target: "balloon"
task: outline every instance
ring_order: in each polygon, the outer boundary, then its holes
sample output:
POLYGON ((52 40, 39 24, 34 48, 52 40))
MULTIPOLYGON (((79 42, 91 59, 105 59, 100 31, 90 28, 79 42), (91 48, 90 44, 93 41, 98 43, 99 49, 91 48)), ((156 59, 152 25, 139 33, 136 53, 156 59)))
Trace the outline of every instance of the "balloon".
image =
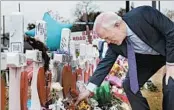
MULTIPOLYGON (((58 22, 52 18, 48 12, 46 12, 43 17, 43 19, 47 24, 46 23, 47 27, 47 40, 46 44, 50 51, 54 51, 58 49, 60 49, 60 48, 61 32, 63 28, 71 28, 72 26, 72 24, 67 24, 59 22, 58 22)), ((33 29, 31 30, 26 32, 25 34, 30 36, 32 36, 30 37, 35 36, 35 29, 33 29)))

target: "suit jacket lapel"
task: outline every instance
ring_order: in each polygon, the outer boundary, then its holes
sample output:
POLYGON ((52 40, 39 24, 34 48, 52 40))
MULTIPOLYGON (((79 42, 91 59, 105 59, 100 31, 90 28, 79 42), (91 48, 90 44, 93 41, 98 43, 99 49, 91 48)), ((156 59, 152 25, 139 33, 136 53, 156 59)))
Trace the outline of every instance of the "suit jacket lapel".
POLYGON ((113 44, 109 44, 109 47, 113 49, 112 50, 121 55, 127 58, 127 47, 126 40, 124 40, 122 44, 118 46, 119 45, 113 44))
POLYGON ((127 44, 125 39, 122 44, 121 46, 120 44, 121 51, 122 49, 121 55, 127 58, 127 44))

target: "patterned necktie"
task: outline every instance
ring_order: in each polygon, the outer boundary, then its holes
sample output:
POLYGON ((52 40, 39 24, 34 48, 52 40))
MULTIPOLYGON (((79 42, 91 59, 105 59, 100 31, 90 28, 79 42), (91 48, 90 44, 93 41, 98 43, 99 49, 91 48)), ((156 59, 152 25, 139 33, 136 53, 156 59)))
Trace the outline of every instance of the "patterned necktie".
POLYGON ((138 92, 139 88, 137 76, 137 68, 135 54, 133 46, 132 46, 130 38, 129 37, 131 36, 128 36, 126 41, 127 43, 127 52, 128 62, 129 68, 128 73, 130 81, 130 86, 133 93, 136 94, 138 92))

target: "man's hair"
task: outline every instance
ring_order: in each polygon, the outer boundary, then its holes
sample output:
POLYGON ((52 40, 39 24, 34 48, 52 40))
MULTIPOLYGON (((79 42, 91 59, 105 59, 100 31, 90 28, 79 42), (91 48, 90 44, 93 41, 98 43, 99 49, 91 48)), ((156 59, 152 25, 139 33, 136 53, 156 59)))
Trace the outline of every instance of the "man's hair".
POLYGON ((114 27, 115 24, 120 22, 122 19, 122 18, 115 13, 110 11, 106 12, 104 12, 97 16, 94 23, 93 29, 95 32, 97 28, 105 28, 106 29, 114 27))

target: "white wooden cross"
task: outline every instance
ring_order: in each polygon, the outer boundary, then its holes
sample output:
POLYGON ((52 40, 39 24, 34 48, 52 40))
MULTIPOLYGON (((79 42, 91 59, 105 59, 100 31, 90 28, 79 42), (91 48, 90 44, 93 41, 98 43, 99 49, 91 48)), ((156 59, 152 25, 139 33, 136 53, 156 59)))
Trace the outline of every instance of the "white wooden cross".
POLYGON ((45 44, 46 44, 47 40, 47 33, 46 35, 47 31, 46 22, 42 20, 37 20, 36 23, 35 34, 35 38, 39 40, 45 44))
POLYGON ((23 53, 24 44, 23 31, 24 18, 22 13, 18 12, 15 12, 10 15, 10 43, 9 52, 7 54, 7 65, 9 68, 9 80, 10 78, 9 85, 9 110, 21 110, 20 99, 20 90, 21 72, 23 71, 23 67, 26 66, 26 59, 24 54, 23 53))
MULTIPOLYGON (((33 61, 33 73, 31 87, 31 110, 40 110, 41 108, 41 107, 38 91, 37 86, 38 72, 40 67, 43 67, 42 56, 42 52, 38 50, 26 50, 26 56, 27 60, 33 61)), ((44 78, 43 80, 45 80, 44 78)))

